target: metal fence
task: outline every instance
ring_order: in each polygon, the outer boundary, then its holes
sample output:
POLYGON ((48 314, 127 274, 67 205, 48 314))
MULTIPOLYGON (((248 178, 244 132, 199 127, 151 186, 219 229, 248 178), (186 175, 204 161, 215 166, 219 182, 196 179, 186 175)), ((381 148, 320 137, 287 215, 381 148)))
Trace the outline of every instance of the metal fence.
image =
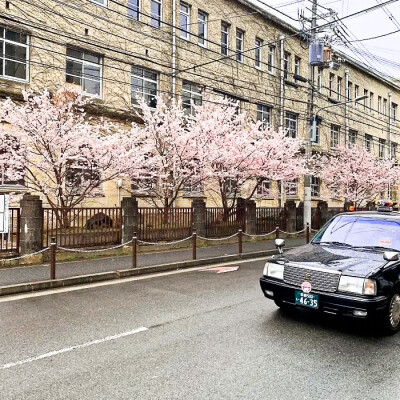
POLYGON ((43 247, 49 246, 52 237, 55 237, 58 245, 65 247, 85 247, 98 246, 112 244, 120 244, 122 236, 122 217, 121 208, 93 207, 88 208, 57 209, 43 208, 43 247))
POLYGON ((233 234, 237 232, 239 228, 243 228, 245 220, 244 221, 245 216, 243 208, 233 207, 227 213, 223 208, 217 207, 206 207, 206 236, 211 237, 228 236, 233 234))
POLYGON ((190 236, 192 232, 193 216, 193 210, 191 207, 185 208, 171 208, 166 210, 148 207, 139 207, 139 217, 138 238, 142 240, 152 241, 173 240, 182 239, 190 236))
POLYGON ((274 230, 277 226, 284 231, 286 228, 286 212, 285 208, 267 207, 261 207, 256 209, 256 230, 257 234, 261 234, 270 232, 274 230))
POLYGON ((8 233, 0 234, 0 252, 19 252, 19 248, 20 216, 20 208, 9 208, 9 219, 8 224, 9 226, 8 233))

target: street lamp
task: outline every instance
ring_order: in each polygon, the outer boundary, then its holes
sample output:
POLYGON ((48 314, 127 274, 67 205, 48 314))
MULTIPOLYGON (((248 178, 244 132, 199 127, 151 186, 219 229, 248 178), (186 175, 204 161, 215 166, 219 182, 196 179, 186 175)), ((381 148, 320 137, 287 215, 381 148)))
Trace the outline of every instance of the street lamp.
MULTIPOLYGON (((311 142, 316 140, 317 123, 318 113, 329 108, 347 104, 350 103, 359 101, 367 98, 369 96, 365 95, 356 98, 352 100, 348 100, 344 102, 335 103, 318 109, 318 110, 314 116, 313 119, 311 131, 311 135, 309 135, 307 150, 306 155, 308 160, 310 149, 311 142)), ((311 228, 311 176, 305 176, 304 185, 304 226, 307 226, 308 223, 311 228)))

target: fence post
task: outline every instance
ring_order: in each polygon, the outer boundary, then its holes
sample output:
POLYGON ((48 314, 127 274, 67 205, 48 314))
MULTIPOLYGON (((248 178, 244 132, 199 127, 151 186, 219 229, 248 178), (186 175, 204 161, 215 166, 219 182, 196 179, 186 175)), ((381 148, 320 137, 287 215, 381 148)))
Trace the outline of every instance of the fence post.
POLYGON ((51 238, 50 251, 50 279, 52 280, 56 279, 56 248, 57 250, 56 238, 54 237, 51 238))
POLYGON ((310 228, 309 223, 307 223, 306 230, 306 243, 309 243, 310 241, 310 228))
POLYGON ((135 231, 132 238, 132 267, 133 269, 137 268, 137 234, 135 231))
POLYGON ((239 251, 239 255, 242 255, 243 249, 243 232, 241 228, 239 228, 238 233, 238 241, 239 251))
POLYGON ((275 236, 277 240, 279 237, 280 230, 278 225, 275 230, 275 236))
POLYGON ((197 259, 197 237, 196 228, 193 228, 192 233, 192 259, 195 260, 197 259))

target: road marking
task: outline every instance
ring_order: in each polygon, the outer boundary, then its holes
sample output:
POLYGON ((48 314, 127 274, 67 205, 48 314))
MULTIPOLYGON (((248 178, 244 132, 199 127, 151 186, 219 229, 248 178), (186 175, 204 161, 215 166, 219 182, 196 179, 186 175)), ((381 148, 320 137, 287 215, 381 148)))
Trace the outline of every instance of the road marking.
POLYGON ((140 328, 111 336, 108 336, 102 339, 99 339, 78 345, 69 347, 39 355, 40 356, 31 357, 26 359, 11 363, 6 364, 1 366, 0 369, 7 369, 15 367, 21 365, 52 357, 61 354, 75 350, 99 344, 106 342, 115 340, 142 332, 149 330, 145 327, 140 327, 140 328))
MULTIPOLYGON (((179 274, 202 270, 209 268, 211 266, 199 266, 201 267, 196 267, 159 273, 118 279, 104 281, 76 286, 67 287, 20 294, 3 296, 0 297, 0 303, 20 300, 51 295, 65 293, 94 288, 119 284, 127 283, 135 281, 150 279, 171 275, 179 274)), ((237 264, 249 263, 250 262, 262 261, 268 258, 269 256, 258 257, 258 258, 236 261, 234 261, 213 265, 213 267, 219 267, 237 264)), ((260 271, 262 271, 263 265, 260 266, 260 271)))
POLYGON ((201 271, 206 272, 215 272, 218 274, 224 273, 237 271, 239 268, 239 266, 235 266, 233 267, 216 267, 208 268, 201 271))

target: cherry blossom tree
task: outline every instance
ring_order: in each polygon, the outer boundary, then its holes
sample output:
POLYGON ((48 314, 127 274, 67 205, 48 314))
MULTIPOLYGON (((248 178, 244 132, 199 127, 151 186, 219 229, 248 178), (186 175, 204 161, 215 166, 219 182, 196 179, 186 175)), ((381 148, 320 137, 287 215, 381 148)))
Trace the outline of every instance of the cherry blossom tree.
POLYGON ((23 91, 24 102, 16 103, 9 98, 1 104, 0 117, 0 143, 2 143, 0 165, 4 165, 9 179, 19 178, 23 170, 25 184, 27 188, 44 196, 50 206, 56 210, 68 210, 81 203, 87 198, 101 194, 101 185, 125 172, 128 167, 132 167, 128 149, 128 136, 123 131, 118 131, 114 125, 105 121, 88 118, 83 108, 91 101, 83 94, 63 88, 52 96, 47 90, 37 95, 23 91))
POLYGON ((261 122, 254 123, 245 112, 238 113, 237 105, 227 101, 221 103, 209 102, 200 107, 196 107, 196 113, 193 119, 193 129, 198 132, 195 136, 202 141, 201 147, 205 158, 204 162, 208 179, 217 183, 208 187, 221 199, 224 212, 225 219, 230 215, 240 194, 248 199, 252 197, 263 180, 279 180, 286 182, 297 178, 306 172, 305 163, 301 153, 302 144, 299 140, 288 137, 283 130, 276 132, 271 129, 263 129, 261 122), (242 191, 245 185, 247 189, 247 195, 242 191))
POLYGON ((164 221, 168 222, 168 211, 173 205, 179 194, 185 187, 198 185, 204 180, 204 160, 199 142, 196 137, 197 132, 192 129, 191 121, 187 117, 180 102, 171 101, 167 104, 161 97, 157 97, 156 109, 151 109, 143 99, 138 99, 142 124, 133 123, 130 134, 131 146, 135 151, 135 163, 138 168, 130 172, 135 191, 143 195, 145 200, 149 202, 154 206, 164 211, 164 221))
POLYGON ((399 177, 399 169, 395 165, 393 160, 384 160, 376 158, 372 153, 361 147, 352 145, 349 146, 341 145, 334 152, 322 157, 316 164, 316 174, 322 178, 331 198, 343 198, 352 203, 357 208, 364 206, 369 201, 377 200, 381 193, 387 191, 389 185, 394 185, 399 177))

